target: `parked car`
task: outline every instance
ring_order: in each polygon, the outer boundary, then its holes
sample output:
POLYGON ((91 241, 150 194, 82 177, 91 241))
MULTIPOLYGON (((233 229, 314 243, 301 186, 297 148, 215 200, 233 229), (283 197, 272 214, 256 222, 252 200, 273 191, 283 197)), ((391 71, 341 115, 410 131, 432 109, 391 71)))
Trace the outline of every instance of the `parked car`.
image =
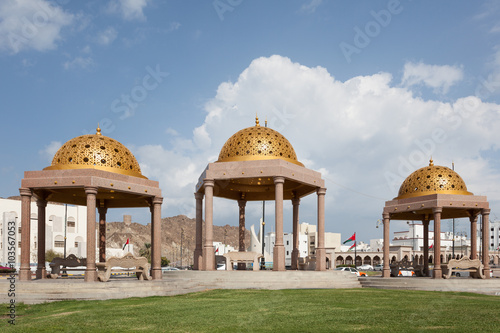
POLYGON ((377 264, 374 268, 375 271, 383 271, 383 264, 377 264))
POLYGON ((400 269, 398 273, 398 276, 415 276, 415 272, 412 270, 400 269))
POLYGON ((348 267, 338 267, 334 270, 340 271, 344 271, 352 273, 359 277, 365 277, 367 276, 366 273, 362 272, 359 272, 356 268, 348 267))
POLYGON ((168 266, 166 267, 162 267, 162 271, 178 271, 179 269, 175 267, 168 266))
POLYGON ((363 264, 365 265, 358 266, 357 269, 360 270, 366 270, 364 271, 368 270, 370 271, 374 270, 374 267, 373 266, 368 264, 363 264))

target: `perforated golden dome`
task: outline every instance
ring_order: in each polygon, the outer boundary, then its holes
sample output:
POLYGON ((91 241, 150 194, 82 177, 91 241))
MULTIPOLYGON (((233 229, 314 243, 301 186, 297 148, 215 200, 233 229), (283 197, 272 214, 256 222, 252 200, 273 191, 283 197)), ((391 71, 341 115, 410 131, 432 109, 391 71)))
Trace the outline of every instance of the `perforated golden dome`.
POLYGON ((418 169, 405 179, 400 188, 398 195, 395 199, 401 199, 422 196, 432 194, 447 194, 468 195, 472 195, 472 193, 467 191, 466 185, 462 178, 453 170, 447 167, 441 166, 434 166, 432 159, 431 159, 428 167, 418 169))
POLYGON ((260 160, 280 159, 302 166, 304 165, 298 161, 295 151, 289 141, 282 135, 278 132, 270 128, 260 126, 258 118, 256 117, 256 126, 246 128, 239 131, 229 138, 221 149, 217 162, 260 160))
POLYGON ((44 170, 83 169, 97 169, 136 177, 145 178, 141 173, 140 167, 137 161, 133 155, 124 145, 117 141, 101 134, 100 128, 98 126, 96 134, 84 135, 74 138, 68 141, 58 150, 53 159, 51 166, 44 168, 44 170))

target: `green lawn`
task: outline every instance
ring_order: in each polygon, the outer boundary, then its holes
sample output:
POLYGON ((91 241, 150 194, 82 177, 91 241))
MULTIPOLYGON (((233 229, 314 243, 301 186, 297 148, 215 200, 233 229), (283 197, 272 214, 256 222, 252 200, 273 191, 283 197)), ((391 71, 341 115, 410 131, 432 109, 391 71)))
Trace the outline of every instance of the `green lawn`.
POLYGON ((16 326, 8 325, 6 315, 1 318, 0 331, 43 332, 113 332, 133 331, 156 332, 322 332, 345 331, 401 332, 430 330, 434 331, 491 332, 500 330, 500 297, 465 293, 359 289, 329 290, 311 289, 307 290, 218 290, 168 297, 155 297, 100 301, 66 301, 36 305, 17 305, 16 326))

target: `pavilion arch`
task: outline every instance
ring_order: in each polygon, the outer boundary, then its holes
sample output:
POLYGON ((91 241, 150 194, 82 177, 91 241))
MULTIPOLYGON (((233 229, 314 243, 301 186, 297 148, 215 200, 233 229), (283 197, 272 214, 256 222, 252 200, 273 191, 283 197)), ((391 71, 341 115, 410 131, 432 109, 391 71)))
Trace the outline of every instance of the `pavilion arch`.
MULTIPOLYGON (((139 164, 131 152, 119 142, 101 134, 101 129, 97 128, 96 134, 84 135, 69 140, 56 152, 50 166, 40 171, 25 171, 20 190, 21 200, 21 263, 19 271, 19 280, 30 281, 32 277, 30 266, 31 200, 33 196, 37 199, 38 214, 37 254, 38 264, 36 272, 37 279, 43 279, 47 276, 45 260, 46 238, 46 207, 48 201, 60 203, 87 206, 86 267, 84 281, 89 282, 97 281, 96 262, 96 231, 98 230, 99 261, 105 261, 106 239, 106 215, 108 208, 145 207, 151 211, 151 234, 152 242, 151 273, 152 279, 161 279, 161 205, 163 200, 158 182, 147 179, 141 172, 139 164), (99 217, 98 229, 96 226, 96 209, 99 217)), ((50 216, 49 220, 58 228, 63 220, 55 216, 50 216)))
POLYGON ((337 256, 336 261, 336 266, 342 265, 346 264, 344 262, 344 260, 343 256, 339 256, 341 255, 337 256))
POLYGON ((363 259, 363 264, 370 265, 372 265, 372 260, 370 256, 365 256, 363 259))
MULTIPOLYGON (((434 263, 433 278, 438 279, 442 278, 441 264, 443 261, 441 257, 441 219, 462 218, 466 217, 470 219, 471 241, 471 258, 477 258, 477 222, 480 214, 483 222, 482 234, 482 261, 485 271, 489 271, 489 217, 490 213, 489 204, 485 196, 476 196, 467 191, 467 186, 461 177, 453 170, 443 166, 435 166, 431 158, 429 165, 419 169, 408 176, 402 184, 397 197, 392 200, 386 202, 383 212, 384 238, 384 258, 389 258, 390 231, 389 226, 391 220, 422 221, 424 232, 423 252, 424 262, 424 275, 429 274, 429 264, 433 257, 434 263), (434 233, 433 256, 429 256, 429 224, 431 220, 434 224, 434 233)), ((383 277, 390 278, 390 269, 388 260, 384 260, 383 277)), ((490 274, 484 274, 488 279, 490 274)))
MULTIPOLYGON (((247 247, 244 240, 245 228, 245 209, 247 201, 275 200, 275 243, 273 249, 273 271, 285 271, 285 249, 283 241, 283 200, 290 200, 293 207, 292 225, 293 229, 292 259, 291 264, 292 269, 298 269, 299 247, 299 206, 301 198, 314 193, 317 193, 317 232, 318 236, 315 254, 316 270, 322 271, 326 270, 326 251, 324 243, 325 201, 326 188, 320 173, 306 168, 300 163, 290 142, 281 134, 270 128, 261 126, 257 117, 255 125, 241 130, 229 138, 221 149, 218 160, 208 165, 200 176, 195 188, 196 210, 196 243, 193 269, 210 271, 215 269, 215 255, 213 245, 213 196, 236 201, 239 208, 239 252, 245 252, 247 247), (203 226, 203 201, 204 199, 205 223, 203 226)), ((237 267, 244 270, 244 263, 237 267)))
POLYGON ((373 257, 373 266, 375 266, 381 263, 381 258, 377 255, 373 257))

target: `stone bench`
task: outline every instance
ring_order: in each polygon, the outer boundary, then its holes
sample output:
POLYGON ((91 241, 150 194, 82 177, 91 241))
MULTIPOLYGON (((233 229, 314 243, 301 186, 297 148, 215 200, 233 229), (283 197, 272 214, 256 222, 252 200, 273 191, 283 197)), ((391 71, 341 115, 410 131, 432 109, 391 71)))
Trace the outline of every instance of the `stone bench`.
POLYGON ((150 280, 152 279, 149 273, 150 269, 150 265, 146 257, 135 257, 132 253, 128 253, 121 258, 115 257, 111 257, 105 262, 100 262, 96 263, 97 270, 97 276, 100 282, 105 282, 109 280, 112 272, 131 272, 136 273, 137 278, 140 280, 150 280))
POLYGON ((239 252, 235 251, 233 252, 229 252, 223 255, 226 260, 226 270, 230 270, 233 266, 233 262, 240 263, 253 263, 253 270, 258 272, 259 268, 259 260, 264 256, 260 253, 254 252, 239 252))
POLYGON ((459 260, 452 259, 446 264, 441 264, 442 274, 443 278, 447 279, 451 277, 452 272, 470 272, 471 277, 484 279, 485 277, 483 273, 484 267, 479 259, 474 259, 472 260, 467 257, 464 257, 459 260))
POLYGON ((61 275, 61 269, 64 271, 81 271, 86 269, 84 268, 67 268, 70 267, 79 267, 83 266, 86 267, 87 265, 86 259, 84 258, 81 259, 76 257, 74 254, 71 254, 65 258, 55 257, 49 265, 51 270, 47 277, 55 279, 61 275), (64 266, 66 268, 60 268, 64 266))

